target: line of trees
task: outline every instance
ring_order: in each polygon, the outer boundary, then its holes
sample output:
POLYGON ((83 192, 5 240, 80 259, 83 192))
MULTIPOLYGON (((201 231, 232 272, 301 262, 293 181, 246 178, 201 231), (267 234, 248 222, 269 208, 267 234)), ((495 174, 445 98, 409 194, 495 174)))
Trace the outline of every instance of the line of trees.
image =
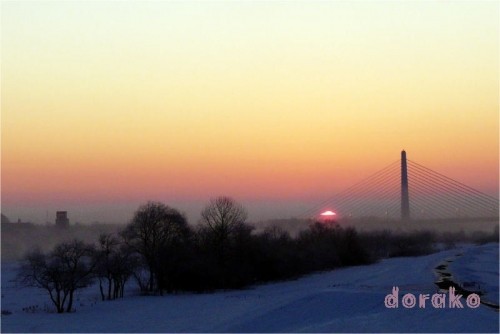
MULTIPOLYGON (((277 226, 271 226, 258 234, 246 221, 248 215, 242 205, 231 198, 223 196, 211 200, 202 211, 200 222, 197 226, 190 226, 184 216, 177 210, 158 202, 149 202, 139 207, 131 221, 119 234, 102 234, 94 246, 77 240, 60 244, 47 254, 37 250, 27 255, 18 275, 21 285, 45 288, 58 313, 72 312, 74 292, 97 281, 102 301, 123 297, 126 282, 133 278, 143 294, 154 294, 175 293, 181 291, 194 291, 198 292, 238 288, 261 282, 294 278, 314 271, 334 269, 339 267, 372 263, 382 256, 411 255, 415 243, 426 246, 433 241, 426 235, 416 238, 399 239, 389 234, 373 235, 359 235, 354 228, 343 228, 334 222, 313 223, 293 239, 289 233, 277 226)), ((426 247, 422 253, 433 251, 426 247)))

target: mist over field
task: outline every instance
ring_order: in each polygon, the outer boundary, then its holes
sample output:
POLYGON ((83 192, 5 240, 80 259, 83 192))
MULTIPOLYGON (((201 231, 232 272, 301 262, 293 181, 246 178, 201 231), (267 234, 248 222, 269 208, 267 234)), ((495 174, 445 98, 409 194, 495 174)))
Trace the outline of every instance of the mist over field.
MULTIPOLYGON (((9 261, 18 260, 29 251, 36 248, 47 251, 54 247, 58 243, 75 239, 80 239, 89 243, 95 243, 100 235, 104 233, 118 233, 127 224, 104 224, 100 223, 86 224, 72 224, 66 229, 60 229, 52 224, 3 223, 1 227, 1 255, 2 261, 9 261)), ((384 231, 392 231, 396 233, 405 233, 419 231, 429 231, 441 235, 443 241, 479 240, 483 237, 495 234, 498 229, 498 221, 474 221, 460 220, 444 222, 440 221, 428 221, 412 222, 390 221, 378 218, 366 218, 353 221, 343 222, 341 226, 350 227, 355 227, 358 231, 366 233, 384 231)), ((255 234, 263 231, 268 228, 276 226, 295 236, 309 227, 312 221, 307 219, 298 219, 274 219, 249 223, 254 229, 255 234)), ((197 226, 197 219, 194 223, 190 221, 190 225, 197 226)))

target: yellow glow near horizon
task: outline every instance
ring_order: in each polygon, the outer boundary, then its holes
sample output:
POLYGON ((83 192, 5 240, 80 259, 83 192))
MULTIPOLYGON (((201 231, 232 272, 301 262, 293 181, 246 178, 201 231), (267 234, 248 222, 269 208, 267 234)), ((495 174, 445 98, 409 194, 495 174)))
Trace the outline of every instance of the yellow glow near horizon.
POLYGON ((2 195, 4 204, 57 200, 108 200, 113 198, 200 197, 223 193, 245 198, 300 198, 332 194, 397 159, 401 149, 406 148, 410 158, 489 193, 498 192, 498 81, 499 35, 498 2, 138 2, 2 2, 2 195))

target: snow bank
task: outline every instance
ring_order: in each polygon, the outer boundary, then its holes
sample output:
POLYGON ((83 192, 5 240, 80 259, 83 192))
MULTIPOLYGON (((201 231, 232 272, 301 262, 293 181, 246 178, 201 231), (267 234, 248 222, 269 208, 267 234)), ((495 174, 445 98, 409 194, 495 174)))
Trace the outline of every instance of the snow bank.
POLYGON ((454 259, 449 265, 449 269, 453 275, 454 281, 462 285, 469 283, 480 289, 484 294, 481 298, 494 304, 499 305, 499 252, 497 243, 492 243, 488 244, 467 248, 454 259))

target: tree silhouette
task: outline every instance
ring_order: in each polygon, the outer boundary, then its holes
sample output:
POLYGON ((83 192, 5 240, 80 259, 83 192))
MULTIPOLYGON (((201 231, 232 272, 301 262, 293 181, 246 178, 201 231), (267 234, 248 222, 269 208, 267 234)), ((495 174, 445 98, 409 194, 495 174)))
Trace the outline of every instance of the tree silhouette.
POLYGON ((222 287, 225 287, 229 275, 228 268, 228 256, 230 252, 231 241, 242 234, 249 235, 251 230, 245 223, 247 217, 247 213, 243 206, 231 198, 226 196, 221 196, 211 200, 207 206, 201 211, 201 219, 202 227, 200 233, 205 235, 209 240, 214 248, 217 263, 221 270, 222 287))
POLYGON ((25 257, 25 262, 21 267, 17 279, 22 285, 45 289, 48 293, 57 310, 58 313, 68 312, 72 311, 74 292, 91 284, 92 280, 92 275, 95 265, 93 254, 94 250, 92 246, 75 239, 71 242, 62 243, 58 245, 48 254, 44 254, 37 249, 25 257))
POLYGON ((216 237, 220 241, 226 240, 240 228, 242 224, 244 224, 247 218, 247 213, 243 206, 231 198, 226 196, 221 196, 214 199, 210 200, 209 204, 201 211, 201 220, 216 237))
POLYGON ((158 202, 149 202, 139 207, 135 213, 132 222, 125 229, 122 234, 127 245, 136 252, 141 255, 148 271, 149 276, 147 288, 149 292, 157 291, 161 293, 162 289, 161 282, 161 270, 162 264, 161 253, 171 244, 180 238, 184 238, 189 231, 186 220, 183 215, 176 210, 158 202))
POLYGON ((135 259, 126 245, 118 238, 110 234, 101 234, 98 241, 98 247, 95 253, 96 263, 95 274, 99 281, 99 287, 102 300, 106 300, 106 295, 103 283, 107 283, 107 299, 111 300, 119 297, 123 297, 125 283, 132 274, 135 267, 135 259))

